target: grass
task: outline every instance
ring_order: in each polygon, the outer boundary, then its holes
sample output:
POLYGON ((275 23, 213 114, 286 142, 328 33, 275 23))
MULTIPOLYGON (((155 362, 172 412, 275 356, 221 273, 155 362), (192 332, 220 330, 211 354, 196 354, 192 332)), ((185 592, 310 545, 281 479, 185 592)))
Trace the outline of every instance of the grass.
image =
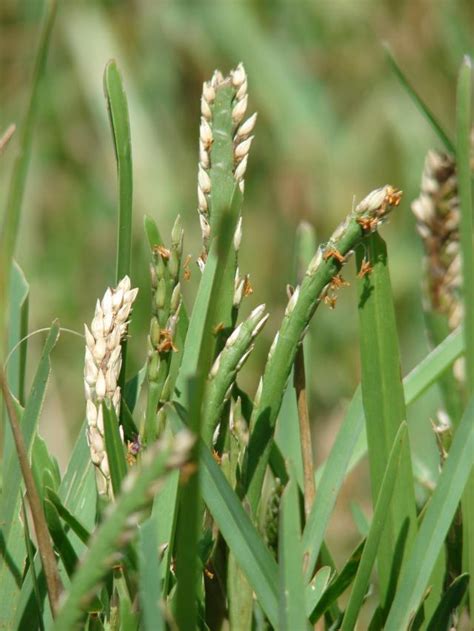
MULTIPOLYGON (((472 567, 472 454, 474 447, 472 377, 472 213, 469 153, 471 72, 468 58, 461 65, 457 93, 456 150, 465 310, 464 324, 423 355, 403 380, 404 349, 399 336, 399 315, 395 305, 397 234, 378 232, 390 214, 397 220, 402 193, 389 184, 359 196, 356 204, 344 190, 345 219, 327 217, 329 240, 317 246, 313 232, 302 224, 287 268, 272 263, 274 281, 283 293, 293 258, 298 286, 287 288, 288 301, 283 313, 273 304, 246 311, 252 289, 245 274, 247 200, 260 195, 253 183, 253 148, 243 112, 255 84, 264 113, 288 143, 291 132, 280 132, 275 109, 279 94, 294 127, 301 119, 321 136, 334 134, 337 126, 324 81, 314 83, 314 95, 301 87, 299 75, 287 74, 278 88, 263 70, 271 45, 252 10, 242 5, 235 9, 244 38, 257 60, 249 81, 240 65, 226 77, 216 73, 204 87, 198 203, 201 219, 200 272, 194 270, 195 296, 185 286, 189 273, 180 218, 175 220, 168 239, 166 213, 146 217, 143 238, 152 273, 145 293, 152 299, 132 314, 132 338, 126 341, 131 359, 127 361, 122 347, 121 410, 95 393, 103 417, 102 435, 112 492, 104 495, 97 486, 86 432, 92 419, 83 423, 63 474, 40 425, 51 369, 51 354, 62 329, 56 320, 51 327, 30 388, 25 366, 36 361, 20 342, 28 332, 29 285, 14 258, 33 130, 54 12, 53 4, 40 39, 30 105, 11 182, 15 203, 6 205, 2 236, 4 242, 2 323, 3 353, 2 385, 6 407, 2 446, 2 532, 0 624, 13 629, 228 629, 306 629, 435 629, 468 624, 474 596, 468 576, 472 567), (338 302, 334 317, 351 321, 347 333, 357 341, 362 377, 326 458, 318 462, 312 444, 320 443, 321 425, 308 426, 321 404, 311 391, 312 380, 332 367, 313 340, 338 302), (460 356, 466 356, 466 380, 460 384, 463 418, 452 418, 447 435, 423 416, 428 437, 441 451, 428 481, 419 475, 425 465, 410 418, 411 405, 442 382, 444 394, 454 380, 443 379, 460 356), (367 454, 373 510, 351 553, 345 554, 346 541, 335 544, 333 529, 336 501, 353 468, 367 454), (353 305, 343 294, 355 250, 358 297, 353 305), (133 335, 135 322, 145 315, 149 339, 133 335), (275 336, 268 351, 266 328, 275 336), (244 374, 243 366, 247 360, 254 365, 244 374)), ((118 180, 116 282, 131 271, 141 278, 142 256, 135 256, 133 189, 139 190, 143 176, 132 171, 132 146, 135 154, 134 109, 127 98, 129 77, 113 60, 104 66, 105 103, 112 132, 107 151, 115 158, 118 180)), ((451 149, 448 133, 404 73, 392 52, 388 61, 404 89, 442 142, 451 149)), ((228 13, 204 9, 193 17, 219 26, 219 45, 234 52, 242 45, 230 27, 228 13)), ((101 363, 101 339, 114 348, 106 320, 96 316, 94 349, 101 363)), ((180 18, 180 7, 167 10, 164 20, 170 34, 180 18)), ((103 30, 100 9, 81 16, 103 30)), ((111 368, 104 377, 106 392, 116 391, 111 368)), ((269 253, 261 251, 249 262, 257 269, 269 253)), ((92 279, 83 292, 92 311, 92 279)), ((91 234, 99 217, 83 217, 91 234)), ((315 148, 313 139, 303 151, 309 154, 315 148)), ((175 189, 168 199, 180 199, 175 189)), ((106 247, 102 255, 114 261, 106 247)))

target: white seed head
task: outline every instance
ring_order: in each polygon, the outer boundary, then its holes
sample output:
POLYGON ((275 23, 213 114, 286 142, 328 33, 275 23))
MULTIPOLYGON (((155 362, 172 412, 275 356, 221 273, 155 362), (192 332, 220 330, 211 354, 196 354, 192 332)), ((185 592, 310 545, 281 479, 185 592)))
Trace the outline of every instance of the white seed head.
POLYGON ((245 174, 247 166, 248 158, 248 154, 247 154, 236 167, 234 175, 236 181, 241 181, 243 178, 245 174))
POLYGON ((100 493, 111 494, 110 475, 105 449, 102 402, 109 399, 118 413, 120 405, 120 389, 117 384, 121 366, 121 341, 126 333, 128 319, 138 290, 132 288, 129 277, 124 277, 115 289, 107 289, 102 300, 97 302, 94 316, 90 329, 85 325, 85 335, 86 341, 84 371, 84 385, 86 400, 87 438, 91 453, 91 459, 97 467, 97 485, 100 493))
POLYGON ((200 133, 200 139, 205 149, 209 149, 213 141, 212 130, 208 122, 205 118, 201 118, 200 133))
POLYGON ((199 211, 203 212, 207 212, 208 208, 207 198, 202 190, 198 184, 197 190, 198 200, 198 205, 199 211))
POLYGON ((240 216, 234 233, 233 242, 233 246, 235 251, 237 252, 239 251, 242 237, 242 216, 240 216))
POLYGON ((242 84, 238 89, 236 93, 236 99, 240 100, 244 98, 244 97, 247 93, 248 86, 247 84, 247 80, 242 83, 242 84))
POLYGON ((237 101, 233 108, 232 113, 232 120, 234 124, 240 124, 244 117, 247 109, 248 99, 247 93, 243 98, 237 101))
POLYGON ((203 95, 201 98, 201 113, 204 118, 208 121, 212 121, 212 112, 209 103, 205 98, 203 95))
POLYGON ((255 113, 245 120, 239 127, 236 132, 236 138, 239 140, 245 138, 251 134, 255 126, 257 118, 257 113, 255 113))
POLYGON ((247 79, 246 73, 242 62, 240 62, 235 70, 231 71, 230 76, 231 74, 232 84, 237 90, 247 79))
POLYGON ((211 190, 211 180, 206 170, 200 165, 198 171, 198 182, 199 186, 203 193, 208 194, 211 190))
POLYGON ((201 212, 200 214, 199 212, 199 218, 202 236, 203 241, 206 242, 209 240, 211 231, 210 225, 205 214, 201 212))
POLYGON ((245 140, 244 140, 237 145, 234 150, 234 158, 238 161, 240 160, 249 153, 250 147, 253 140, 254 136, 251 136, 245 140))
POLYGON ((200 141, 199 144, 199 162, 201 166, 205 169, 209 169, 210 165, 210 158, 208 150, 207 150, 202 141, 200 141))
POLYGON ((214 102, 215 98, 215 89, 211 84, 211 82, 204 82, 203 85, 202 93, 202 97, 205 99, 208 104, 212 104, 214 102))

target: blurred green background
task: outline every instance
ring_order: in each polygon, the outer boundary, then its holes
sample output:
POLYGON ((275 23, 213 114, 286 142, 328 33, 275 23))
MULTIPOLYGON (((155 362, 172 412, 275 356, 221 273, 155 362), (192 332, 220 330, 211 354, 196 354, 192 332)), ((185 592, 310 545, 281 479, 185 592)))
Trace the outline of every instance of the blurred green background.
MULTIPOLYGON (((265 301, 273 314, 241 381, 252 392, 286 302, 285 285, 292 280, 294 234, 299 221, 306 220, 315 227, 319 241, 325 240, 354 203, 375 187, 390 183, 404 190, 404 202, 381 233, 388 243, 398 319, 404 375, 429 349, 423 326, 420 291, 421 251, 409 205, 418 192, 425 152, 440 143, 391 72, 384 58, 382 42, 388 42, 407 76, 453 137, 455 80, 462 54, 472 52, 474 5, 470 0, 324 0, 104 1, 61 0, 46 72, 23 213, 17 258, 31 285, 30 330, 46 326, 58 316, 63 326, 79 331, 92 316, 95 300, 114 279, 116 195, 115 161, 102 87, 102 75, 106 62, 114 56, 122 72, 129 100, 135 173, 133 283, 141 288, 131 327, 131 371, 144 363, 148 316, 148 254, 142 227, 144 213, 154 215, 166 240, 178 211, 185 225, 185 252, 196 258, 201 243, 196 207, 197 144, 201 85, 217 66, 225 73, 242 61, 249 75, 249 112, 258 111, 259 116, 246 179, 241 271, 250 273, 254 292, 244 305, 244 312, 265 301)), ((315 424, 315 448, 319 462, 327 452, 359 377, 356 298, 352 287, 341 291, 336 310, 320 307, 312 328, 311 414, 315 424)), ((0 7, 0 129, 14 121, 20 126, 27 101, 43 4, 40 0, 2 0, 0 7)), ((43 416, 43 433, 63 465, 84 412, 82 393, 82 345, 79 339, 65 333, 54 354, 51 384, 43 416)), ((413 442, 431 471, 436 472, 436 451, 430 436, 429 420, 437 408, 436 392, 432 392, 410 410, 413 442)), ((352 498, 367 503, 368 478, 362 466, 345 487, 342 503, 347 508, 352 498)), ((3 204, 18 141, 15 137, 1 161, 0 186, 3 204)), ((200 273, 194 263, 185 295, 190 306, 200 273)), ((31 358, 37 356, 43 340, 39 336, 30 340, 31 358)), ((333 537, 345 522, 335 520, 333 537)), ((354 281, 352 264, 344 275, 354 281)))

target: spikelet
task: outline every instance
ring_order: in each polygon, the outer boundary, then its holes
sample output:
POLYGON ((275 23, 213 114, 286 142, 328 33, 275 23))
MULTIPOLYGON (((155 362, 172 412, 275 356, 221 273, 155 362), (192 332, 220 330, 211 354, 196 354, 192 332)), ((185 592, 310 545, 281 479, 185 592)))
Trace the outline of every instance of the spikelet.
POLYGON ((426 157, 422 178, 420 195, 412 204, 412 209, 417 221, 417 229, 422 239, 425 253, 424 260, 424 296, 426 309, 446 315, 450 329, 456 328, 463 319, 463 307, 460 295, 462 279, 459 240, 459 227, 460 213, 455 160, 450 155, 430 150, 426 157))
POLYGON ((86 342, 84 376, 87 424, 86 434, 91 454, 91 460, 96 467, 98 492, 102 494, 111 496, 110 472, 105 446, 102 406, 103 401, 110 401, 118 416, 120 408, 120 389, 118 382, 122 362, 121 351, 121 342, 126 334, 132 306, 138 292, 138 288, 132 289, 130 279, 126 275, 115 289, 108 288, 102 300, 97 302, 94 316, 89 330, 85 324, 85 334, 86 342))
MULTIPOLYGON (((248 101, 247 86, 247 76, 242 62, 225 77, 216 69, 210 81, 204 82, 201 99, 201 116, 199 146, 198 183, 197 191, 198 201, 198 208, 204 253, 208 252, 211 235, 210 224, 210 212, 211 180, 210 173, 212 165, 213 125, 213 108, 217 91, 223 87, 232 86, 234 93, 232 101, 232 116, 233 130, 232 134, 233 150, 233 176, 243 193, 244 187, 244 178, 248 160, 248 156, 253 139, 252 133, 254 129, 257 116, 256 112, 244 121, 248 101)), ((198 264, 202 270, 205 263, 205 256, 201 256, 198 264)))

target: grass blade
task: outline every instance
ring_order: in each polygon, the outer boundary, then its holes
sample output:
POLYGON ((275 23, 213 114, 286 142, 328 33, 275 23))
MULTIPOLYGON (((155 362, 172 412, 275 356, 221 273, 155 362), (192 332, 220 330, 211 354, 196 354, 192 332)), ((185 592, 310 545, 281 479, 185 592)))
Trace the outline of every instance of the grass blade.
MULTIPOLYGON (((325 531, 335 504, 337 496, 347 473, 352 470, 367 452, 367 445, 364 429, 364 414, 360 386, 354 395, 347 411, 341 428, 337 435, 334 445, 326 462, 319 468, 316 476, 318 483, 318 493, 325 501, 316 501, 308 519, 303 535, 304 553, 308 555, 308 567, 306 575, 308 581, 321 547, 325 531)), ((464 339, 461 331, 455 331, 421 361, 404 379, 404 391, 407 405, 415 401, 435 382, 439 375, 448 369, 464 350, 464 339)))
POLYGON ((408 626, 410 620, 417 610, 427 586, 432 571, 456 511, 473 466, 474 440, 474 398, 472 398, 454 436, 448 456, 410 552, 410 556, 402 570, 397 591, 385 625, 385 631, 397 631, 408 626))
POLYGON ((104 76, 104 88, 113 137, 117 166, 119 193, 119 210, 117 248, 116 277, 116 284, 126 275, 130 275, 131 246, 132 234, 132 212, 133 190, 132 159, 130 129, 128 106, 122 79, 115 60, 111 60, 106 66, 104 76))
POLYGON ((33 133, 40 99, 40 87, 45 68, 57 6, 56 0, 50 0, 47 4, 47 8, 42 27, 37 51, 29 101, 25 119, 20 131, 19 152, 15 161, 0 235, 0 362, 3 363, 4 353, 4 338, 5 324, 9 277, 16 244, 20 221, 21 209, 26 183, 26 179, 31 153, 33 133))
POLYGON ((460 604, 468 587, 469 581, 469 574, 462 574, 453 581, 447 590, 426 627, 426 631, 448 631, 450 628, 450 624, 452 613, 460 604))
MULTIPOLYGON (((360 341, 362 376, 362 396, 365 414, 373 502, 375 506, 392 445, 401 423, 406 419, 406 413, 403 388, 400 376, 400 365, 398 340, 385 244, 379 235, 375 233, 367 241, 367 250, 357 252, 359 269, 366 256, 374 269, 359 282, 360 341)), ((391 601, 402 560, 416 530, 416 508, 409 446, 407 441, 403 446, 400 467, 378 553, 378 568, 380 580, 382 607, 387 606, 391 601)))
MULTIPOLYGON (((459 196, 461 213, 460 224, 460 236, 463 282, 464 316, 464 330, 466 349, 465 357, 466 367, 466 385, 469 398, 474 396, 474 268, 473 233, 472 185, 470 159, 471 146, 470 141, 472 80, 471 61, 467 56, 463 61, 459 74, 457 92, 457 143, 456 152, 459 196)), ((472 472, 462 500, 463 526, 463 565, 471 577, 469 588, 469 599, 471 611, 474 607, 474 475, 472 472)))
POLYGON ((383 529, 385 524, 399 466, 402 449, 407 433, 407 423, 402 423, 395 439, 380 488, 379 494, 375 508, 374 514, 355 579, 349 602, 346 609, 340 631, 349 631, 355 628, 357 618, 369 584, 371 573, 378 549, 383 529))
POLYGON ((434 131, 444 145, 448 152, 454 154, 455 150, 454 145, 445 132, 433 113, 421 98, 410 83, 396 61, 395 58, 388 45, 385 45, 384 48, 387 62, 390 67, 400 82, 403 87, 414 102, 417 107, 431 125, 434 131))
POLYGON ((139 579, 139 592, 142 615, 142 622, 144 631, 165 631, 165 626, 160 606, 161 592, 161 567, 158 556, 159 552, 157 522, 157 516, 154 515, 139 528, 139 540, 138 545, 140 578, 139 579))
POLYGON ((327 610, 336 602, 338 597, 346 590, 353 581, 361 560, 361 556, 365 545, 365 540, 363 540, 354 551, 339 574, 333 578, 324 592, 310 616, 310 620, 314 624, 321 616, 327 610))
POLYGON ((277 593, 278 577, 278 570, 277 565, 228 482, 207 448, 201 447, 201 481, 203 498, 229 547, 240 565, 253 589, 262 608, 273 626, 278 626, 278 597, 277 593))
POLYGON ((282 495, 279 531, 279 545, 278 554, 279 558, 280 588, 280 622, 279 629, 289 631, 296 629, 309 629, 309 622, 306 616, 305 596, 303 574, 303 561, 301 541, 301 525, 299 508, 298 486, 294 477, 290 474, 290 479, 282 495))
MULTIPOLYGON (((8 351, 9 355, 6 372, 9 388, 15 398, 19 401, 20 405, 25 406, 24 383, 26 366, 27 342, 19 343, 26 337, 28 330, 29 285, 19 265, 14 261, 12 266, 9 290, 9 312, 8 351)), ((13 438, 8 423, 2 423, 3 434, 2 473, 4 480, 7 473, 7 465, 14 450, 13 438)), ((0 410, 0 423, 2 419, 2 410, 0 410)))

